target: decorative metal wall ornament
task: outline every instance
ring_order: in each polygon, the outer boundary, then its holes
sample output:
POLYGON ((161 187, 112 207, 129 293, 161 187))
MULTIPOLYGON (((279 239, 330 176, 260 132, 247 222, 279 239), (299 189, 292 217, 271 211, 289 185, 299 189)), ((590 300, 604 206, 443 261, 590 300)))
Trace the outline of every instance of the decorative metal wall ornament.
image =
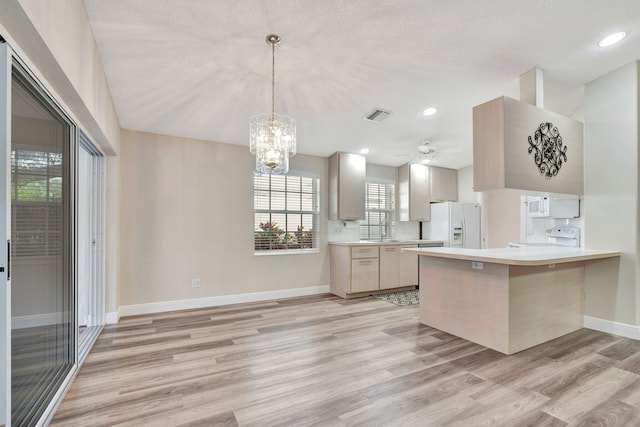
POLYGON ((562 138, 559 133, 558 128, 551 123, 547 122, 542 122, 536 130, 533 138, 529 135, 528 140, 529 144, 528 151, 529 154, 534 153, 534 161, 539 170, 540 174, 548 178, 551 178, 557 175, 562 166, 567 160, 567 147, 563 145, 562 138))

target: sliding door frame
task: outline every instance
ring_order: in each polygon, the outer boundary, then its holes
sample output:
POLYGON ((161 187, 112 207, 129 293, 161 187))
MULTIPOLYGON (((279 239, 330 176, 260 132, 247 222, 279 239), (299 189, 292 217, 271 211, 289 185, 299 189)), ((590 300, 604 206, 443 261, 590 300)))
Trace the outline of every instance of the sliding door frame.
POLYGON ((11 128, 11 89, 12 67, 12 51, 8 44, 2 40, 0 44, 0 100, 7 100, 4 103, 0 101, 0 128, 5 130, 0 132, 0 259, 0 265, 3 270, 0 274, 0 396, 0 425, 10 426, 11 420, 11 308, 10 255, 9 244, 11 233, 11 194, 10 190, 11 128))
MULTIPOLYGON (((68 263, 64 266, 70 285, 70 313, 72 317, 72 332, 68 338, 73 342, 70 357, 69 370, 49 401, 41 416, 35 426, 47 426, 79 370, 78 357, 77 298, 77 208, 76 204, 78 135, 78 125, 42 82, 10 47, 7 43, 0 43, 0 92, 7 91, 6 96, 0 98, 6 100, 4 105, 0 100, 0 121, 6 121, 6 134, 0 135, 0 162, 6 168, 0 172, 0 198, 4 189, 4 208, 0 214, 0 224, 7 223, 4 227, 0 225, 0 243, 5 235, 8 240, 11 235, 11 194, 10 190, 11 178, 11 83, 14 72, 31 82, 32 89, 47 101, 69 125, 68 156, 66 177, 69 181, 66 187, 69 193, 69 207, 63 214, 67 216, 68 230, 63 237, 67 243, 68 263), (2 215, 6 217, 4 222, 2 215)), ((0 321, 4 336, 0 337, 0 362, 4 368, 0 374, 0 381, 4 382, 2 404, 0 408, 0 425, 4 423, 6 427, 10 427, 12 407, 11 394, 11 292, 10 281, 6 280, 7 285, 5 291, 0 293, 0 305, 4 305, 6 315, 0 321)), ((8 258, 8 245, 0 244, 0 265, 8 258)), ((3 278, 7 278, 0 273, 0 285, 4 284, 3 278)))
MULTIPOLYGON (((105 204, 105 157, 96 147, 87 135, 80 129, 78 135, 78 149, 76 173, 79 182, 79 163, 80 159, 79 150, 83 150, 89 154, 91 163, 92 177, 90 196, 91 211, 89 220, 91 224, 92 253, 90 259, 92 265, 90 282, 90 298, 89 302, 90 312, 93 318, 89 325, 88 330, 82 338, 78 337, 78 363, 81 365, 105 324, 104 302, 105 298, 104 276, 105 254, 104 228, 105 204)), ((80 305, 76 301, 76 311, 80 305)), ((75 194, 79 194, 77 185, 75 194)), ((77 241, 76 248, 81 247, 77 241)), ((77 287, 81 284, 77 282, 77 287)), ((76 215, 80 214, 77 210, 76 215)))

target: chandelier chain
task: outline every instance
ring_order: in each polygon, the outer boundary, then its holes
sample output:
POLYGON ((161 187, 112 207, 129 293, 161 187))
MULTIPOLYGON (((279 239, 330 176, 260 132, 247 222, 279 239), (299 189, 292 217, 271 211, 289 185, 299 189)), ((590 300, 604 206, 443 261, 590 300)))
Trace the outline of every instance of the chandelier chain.
POLYGON ((275 111, 275 43, 271 43, 272 51, 272 119, 274 119, 275 111))

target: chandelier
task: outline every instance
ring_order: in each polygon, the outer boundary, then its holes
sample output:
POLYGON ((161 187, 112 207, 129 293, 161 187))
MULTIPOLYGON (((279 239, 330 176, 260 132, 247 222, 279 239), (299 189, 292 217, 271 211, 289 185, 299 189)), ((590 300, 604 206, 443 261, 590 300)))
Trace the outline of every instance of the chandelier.
POLYGON ((296 155, 296 123, 291 117, 275 113, 275 45, 280 42, 280 36, 271 34, 266 37, 266 42, 272 46, 272 96, 271 113, 264 113, 253 116, 250 120, 250 152, 256 156, 256 171, 264 173, 286 174, 289 170, 289 157, 296 155))

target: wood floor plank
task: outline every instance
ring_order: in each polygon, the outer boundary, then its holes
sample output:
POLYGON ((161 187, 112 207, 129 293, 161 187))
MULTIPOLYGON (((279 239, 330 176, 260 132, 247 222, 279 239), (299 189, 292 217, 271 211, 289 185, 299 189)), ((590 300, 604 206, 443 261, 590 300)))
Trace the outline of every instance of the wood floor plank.
POLYGON ((545 406, 544 411, 553 416, 564 421, 569 422, 583 417, 595 408, 606 402, 614 395, 627 386, 633 383, 638 379, 637 375, 613 367, 606 369, 599 374, 582 383, 577 384, 563 393, 556 399, 550 402, 545 406))
MULTIPOLYGON (((541 427, 564 427, 569 425, 567 423, 541 411, 536 409, 529 413, 518 418, 518 425, 522 426, 541 427)), ((509 425, 511 423, 509 421, 505 424, 509 425)))
POLYGON ((338 426, 352 425, 435 426, 503 425, 507 426, 640 425, 640 343, 585 328, 510 357, 418 323, 418 306, 399 307, 375 298, 345 300, 326 294, 322 295, 128 317, 104 329, 52 421, 51 426, 303 426, 307 425, 338 426))
POLYGON ((349 425, 360 426, 386 426, 393 425, 399 417, 403 417, 431 406, 442 400, 455 395, 465 388, 482 382, 482 380, 468 373, 452 371, 451 375, 442 377, 438 380, 421 383, 413 387, 408 387, 400 392, 386 395, 383 399, 373 400, 370 404, 344 415, 340 417, 349 425))
POLYGON ((578 423, 587 426, 636 426, 640 425, 640 419, 635 408, 620 401, 608 401, 589 412, 579 419, 578 423))
POLYGON ((578 364, 574 365, 563 363, 559 363, 557 368, 550 371, 544 376, 537 380, 533 380, 532 384, 526 387, 531 390, 536 391, 548 397, 556 397, 567 391, 569 388, 574 387, 579 383, 583 383, 587 381, 600 373, 605 369, 614 365, 614 361, 597 354, 593 354, 586 357, 578 364))
POLYGON ((616 397, 619 401, 630 405, 640 410, 640 378, 639 378, 618 393, 616 397))
POLYGON ((525 391, 521 393, 504 393, 502 399, 495 401, 488 405, 484 405, 483 410, 475 414, 454 420, 456 424, 470 427, 475 426, 500 425, 527 425, 525 424, 519 424, 521 419, 526 419, 531 412, 538 411, 549 400, 535 392, 525 391))
POLYGON ((391 425, 398 426, 449 426, 462 425, 455 420, 468 418, 474 414, 480 413, 484 410, 483 406, 467 396, 457 394, 431 403, 414 412, 399 414, 391 425))

